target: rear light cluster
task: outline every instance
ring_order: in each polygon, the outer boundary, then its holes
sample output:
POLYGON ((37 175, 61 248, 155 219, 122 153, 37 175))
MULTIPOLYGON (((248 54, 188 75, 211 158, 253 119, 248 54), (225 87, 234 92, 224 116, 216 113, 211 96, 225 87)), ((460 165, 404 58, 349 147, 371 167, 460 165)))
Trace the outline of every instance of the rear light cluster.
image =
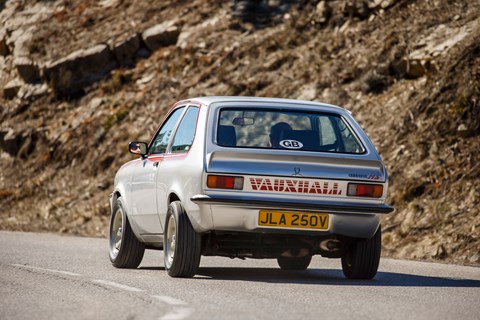
POLYGON ((208 175, 207 180, 207 188, 225 189, 243 190, 243 186, 244 178, 242 177, 230 176, 212 175, 208 175))
POLYGON ((365 184, 349 183, 348 186, 348 190, 347 195, 350 196, 363 197, 380 198, 383 194, 383 185, 373 184, 365 184))

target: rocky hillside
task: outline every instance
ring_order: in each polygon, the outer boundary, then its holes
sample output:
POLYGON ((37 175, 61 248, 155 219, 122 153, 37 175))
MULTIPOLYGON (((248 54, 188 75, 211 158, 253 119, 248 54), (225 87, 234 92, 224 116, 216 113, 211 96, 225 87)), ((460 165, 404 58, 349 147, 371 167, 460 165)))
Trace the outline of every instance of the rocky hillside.
POLYGON ((128 140, 148 140, 167 110, 176 100, 202 95, 249 95, 307 99, 342 105, 351 111, 374 141, 388 168, 391 179, 389 200, 398 210, 383 220, 385 256, 475 264, 480 264, 480 2, 458 0, 351 0, 347 1, 283 0, 256 1, 158 0, 9 0, 0 2, 0 164, 0 229, 57 232, 81 235, 105 236, 109 217, 108 197, 117 167, 133 158, 127 151, 128 140))

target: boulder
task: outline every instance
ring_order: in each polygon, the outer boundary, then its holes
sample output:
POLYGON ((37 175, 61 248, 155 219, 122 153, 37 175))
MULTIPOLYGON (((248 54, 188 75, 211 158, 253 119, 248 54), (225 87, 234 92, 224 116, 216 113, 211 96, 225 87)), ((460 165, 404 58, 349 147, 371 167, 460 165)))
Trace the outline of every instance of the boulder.
POLYGON ((12 80, 5 85, 3 89, 3 97, 8 100, 10 100, 16 97, 22 85, 22 83, 17 79, 13 79, 15 80, 12 80))
POLYGON ((325 1, 321 1, 317 4, 315 12, 315 19, 317 23, 323 24, 327 22, 331 17, 333 12, 332 7, 325 1))
POLYGON ((380 73, 375 70, 369 70, 361 79, 361 89, 363 93, 367 94, 371 93, 378 94, 384 91, 392 83, 388 76, 380 73))
POLYGON ((297 95, 297 99, 304 100, 313 100, 315 99, 317 95, 317 91, 316 86, 315 84, 311 84, 307 85, 304 85, 300 90, 300 92, 298 96, 297 95))
POLYGON ((103 0, 99 2, 99 5, 105 8, 116 7, 120 4, 120 0, 103 0))
POLYGON ((427 73, 427 71, 424 66, 422 62, 418 60, 413 60, 411 61, 410 62, 407 71, 407 77, 414 79, 421 77, 427 73))
POLYGON ((368 5, 368 2, 365 0, 351 0, 344 3, 344 15, 351 17, 356 17, 362 20, 367 19, 370 15, 371 10, 368 5))
POLYGON ((47 84, 43 83, 42 84, 38 83, 40 84, 26 84, 21 87, 18 92, 17 97, 18 97, 23 100, 27 100, 32 101, 37 99, 48 94, 48 88, 47 84))
POLYGON ((10 52, 8 48, 7 41, 7 36, 5 30, 0 30, 0 56, 7 56, 10 52))
POLYGON ((14 62, 13 63, 21 79, 25 81, 27 83, 37 83, 40 79, 40 69, 35 63, 29 59, 25 57, 21 57, 19 58, 15 58, 14 62))
POLYGON ((134 34, 122 42, 117 43, 112 46, 112 51, 119 65, 126 66, 133 65, 136 57, 137 52, 140 50, 141 42, 139 34, 134 34))
POLYGON ((109 47, 105 44, 100 44, 91 48, 84 50, 79 50, 60 60, 48 62, 43 70, 44 76, 50 86, 58 96, 72 95, 81 92, 81 89, 103 78, 113 69, 118 65, 109 47))
POLYGON ((162 47, 176 44, 180 33, 180 29, 169 21, 164 23, 154 26, 146 30, 142 34, 142 39, 149 50, 154 51, 162 47))
POLYGON ((396 75, 409 79, 415 79, 421 77, 427 73, 427 71, 424 65, 421 61, 417 60, 412 60, 402 59, 397 61, 392 62, 392 68, 396 75))
POLYGON ((22 29, 15 29, 11 34, 6 42, 9 51, 12 52, 15 57, 26 57, 30 55, 30 43, 33 36, 33 32, 29 29, 26 30, 22 29))
POLYGON ((371 9, 377 10, 382 9, 386 9, 392 6, 396 3, 396 0, 372 0, 368 1, 368 7, 371 9))
POLYGON ((5 128, 7 129, 0 129, 0 148, 9 154, 13 156, 16 156, 21 147, 22 147, 23 139, 21 134, 14 132, 14 130, 10 128, 5 128))
POLYGON ((269 4, 268 1, 248 0, 237 0, 233 2, 232 11, 232 15, 237 18, 241 18, 244 22, 257 23, 262 23, 269 22, 273 9, 269 4))
POLYGON ((458 135, 459 135, 464 138, 467 138, 474 135, 474 130, 472 130, 469 128, 463 123, 462 123, 457 127, 457 131, 458 135))
POLYGON ((23 159, 27 159, 34 151, 38 140, 38 133, 31 129, 29 131, 22 133, 21 138, 22 140, 21 145, 16 155, 18 157, 23 159))

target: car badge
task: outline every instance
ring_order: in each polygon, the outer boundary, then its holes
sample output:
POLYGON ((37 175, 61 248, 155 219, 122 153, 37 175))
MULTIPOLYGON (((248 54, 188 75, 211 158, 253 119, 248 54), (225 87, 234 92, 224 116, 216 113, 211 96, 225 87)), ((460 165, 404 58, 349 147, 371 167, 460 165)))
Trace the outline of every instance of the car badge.
POLYGON ((297 167, 296 167, 294 167, 294 174, 291 175, 294 176, 304 176, 300 173, 301 169, 297 167))

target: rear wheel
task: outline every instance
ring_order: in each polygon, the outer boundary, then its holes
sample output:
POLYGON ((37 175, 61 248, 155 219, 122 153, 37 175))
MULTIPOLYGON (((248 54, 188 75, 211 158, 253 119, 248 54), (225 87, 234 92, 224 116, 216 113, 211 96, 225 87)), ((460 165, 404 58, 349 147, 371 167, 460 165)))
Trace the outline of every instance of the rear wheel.
POLYGON ((110 260, 115 267, 120 268, 136 268, 141 262, 143 258, 145 249, 145 245, 137 239, 132 230, 125 211, 119 199, 117 199, 114 205, 113 212, 111 218, 109 230, 109 254, 110 260))
POLYGON ((277 258, 278 265, 279 265, 282 270, 306 270, 308 267, 311 261, 312 257, 311 255, 306 255, 308 256, 297 258, 285 257, 281 257, 277 258))
POLYGON ((346 245, 345 251, 341 259, 343 272, 346 277, 350 279, 371 279, 376 275, 379 264, 381 252, 381 229, 380 226, 374 236, 370 239, 362 239, 356 240, 351 243, 346 245))
POLYGON ((201 256, 201 236, 195 232, 185 211, 179 201, 174 201, 169 206, 166 218, 166 222, 164 236, 164 258, 165 268, 171 277, 180 277, 189 278, 194 276, 198 270, 201 256))

